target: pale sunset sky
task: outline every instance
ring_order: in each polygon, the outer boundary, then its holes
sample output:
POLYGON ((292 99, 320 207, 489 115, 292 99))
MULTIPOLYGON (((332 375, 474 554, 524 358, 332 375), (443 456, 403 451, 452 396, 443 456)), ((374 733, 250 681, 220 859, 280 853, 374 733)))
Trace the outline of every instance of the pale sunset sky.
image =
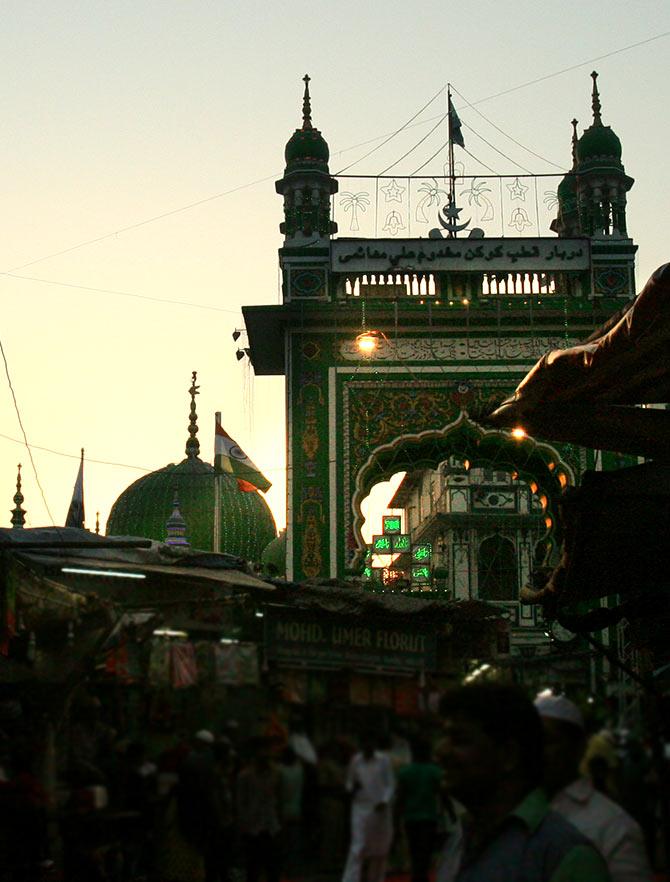
MULTIPOLYGON (((277 253, 282 205, 272 182, 282 174, 284 145, 301 120, 302 76, 310 73, 314 122, 331 146, 331 173, 356 160, 408 120, 450 80, 483 114, 543 160, 511 141, 455 96, 460 119, 510 158, 506 159, 464 128, 472 152, 500 173, 517 172, 514 160, 537 173, 570 167, 571 118, 579 119, 579 131, 591 124, 591 69, 598 69, 603 119, 621 138, 626 172, 637 181, 629 195, 628 228, 638 246, 638 287, 670 254, 667 230, 670 187, 666 165, 670 135, 670 5, 667 0, 530 2, 426 0, 422 4, 287 0, 283 3, 181 0, 3 0, 0 35, 2 126, 0 277, 0 332, 25 430, 55 524, 64 523, 82 447, 86 448, 85 495, 88 528, 99 510, 103 527, 112 503, 125 487, 146 472, 183 459, 187 435, 190 375, 198 370, 201 456, 212 461, 214 412, 220 409, 224 426, 274 484, 267 497, 280 527, 285 523, 284 378, 250 377, 246 361, 237 362, 231 333, 242 325, 241 305, 278 303, 277 253)), ((17 463, 22 462, 27 527, 50 524, 22 438, 4 371, 0 381, 0 525, 9 526, 17 463)), ((377 174, 422 138, 444 110, 444 94, 406 131, 353 168, 360 174, 377 174)), ((405 174, 433 153, 442 134, 418 147, 405 174)))

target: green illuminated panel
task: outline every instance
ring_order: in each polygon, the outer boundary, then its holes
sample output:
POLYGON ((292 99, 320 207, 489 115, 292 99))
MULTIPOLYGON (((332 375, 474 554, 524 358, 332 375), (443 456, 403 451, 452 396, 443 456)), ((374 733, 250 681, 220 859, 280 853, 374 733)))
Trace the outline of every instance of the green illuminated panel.
POLYGON ((373 550, 377 553, 392 553, 392 541, 391 536, 383 535, 377 535, 372 537, 373 538, 372 545, 373 550))
POLYGON ((413 584, 429 584, 431 581, 431 570, 430 566, 424 565, 412 565, 412 572, 411 576, 413 584))
POLYGON ((396 515, 386 515, 382 517, 382 528, 384 534, 401 534, 401 517, 396 515))
POLYGON ((410 550, 411 544, 409 534, 392 535, 392 550, 395 552, 405 552, 410 550))
POLYGON ((432 555, 432 545, 429 543, 424 543, 422 544, 414 545, 412 549, 412 560, 418 563, 426 563, 430 562, 432 555))

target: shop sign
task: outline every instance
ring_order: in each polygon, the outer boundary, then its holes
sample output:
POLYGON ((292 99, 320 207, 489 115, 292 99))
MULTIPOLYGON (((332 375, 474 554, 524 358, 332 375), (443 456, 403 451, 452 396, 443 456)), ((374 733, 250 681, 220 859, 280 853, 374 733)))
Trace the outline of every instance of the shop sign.
POLYGON ((289 611, 280 611, 267 608, 265 614, 265 650, 267 659, 288 666, 303 666, 335 669, 340 668, 366 669, 380 668, 386 671, 414 671, 434 669, 436 664, 436 634, 402 626, 368 624, 353 618, 331 620, 289 611))

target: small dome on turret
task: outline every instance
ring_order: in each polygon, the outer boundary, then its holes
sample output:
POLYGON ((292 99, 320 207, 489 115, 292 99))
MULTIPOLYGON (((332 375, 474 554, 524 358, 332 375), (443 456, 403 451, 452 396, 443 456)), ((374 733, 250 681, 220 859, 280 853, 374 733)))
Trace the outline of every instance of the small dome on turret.
POLYGON ((601 106, 597 84, 597 78, 598 74, 594 71, 591 75, 593 79, 592 105, 593 111, 593 123, 582 135, 576 143, 576 158, 580 166, 587 164, 591 167, 602 164, 609 166, 614 162, 617 166, 621 165, 622 146, 619 138, 610 126, 603 125, 601 117, 601 106))
POLYGON ((311 119, 311 106, 309 90, 309 75, 304 75, 305 87, 303 102, 303 123, 301 129, 296 129, 285 147, 286 173, 299 170, 314 170, 328 173, 329 149, 328 145, 320 131, 313 127, 311 119))

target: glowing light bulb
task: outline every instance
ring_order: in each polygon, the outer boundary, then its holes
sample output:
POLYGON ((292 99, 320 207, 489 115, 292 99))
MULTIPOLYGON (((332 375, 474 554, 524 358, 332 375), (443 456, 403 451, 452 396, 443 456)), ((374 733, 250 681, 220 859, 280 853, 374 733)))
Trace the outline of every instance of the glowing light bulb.
POLYGON ((511 433, 514 438, 518 440, 521 440, 527 437, 527 432, 521 426, 513 428, 511 433))
POLYGON ((463 298, 462 301, 461 301, 464 306, 468 306, 469 304, 469 299, 467 298, 463 298))
POLYGON ((548 530, 552 528, 553 524, 553 521, 551 517, 546 517, 544 520, 545 525, 548 530))
POLYGON ((559 472, 558 474, 558 478, 560 485, 564 488, 567 484, 567 477, 564 472, 559 472))
POLYGON ((369 332, 367 331, 360 334, 356 339, 357 346, 360 352, 364 354, 370 354, 376 350, 378 343, 378 336, 376 332, 369 332))

